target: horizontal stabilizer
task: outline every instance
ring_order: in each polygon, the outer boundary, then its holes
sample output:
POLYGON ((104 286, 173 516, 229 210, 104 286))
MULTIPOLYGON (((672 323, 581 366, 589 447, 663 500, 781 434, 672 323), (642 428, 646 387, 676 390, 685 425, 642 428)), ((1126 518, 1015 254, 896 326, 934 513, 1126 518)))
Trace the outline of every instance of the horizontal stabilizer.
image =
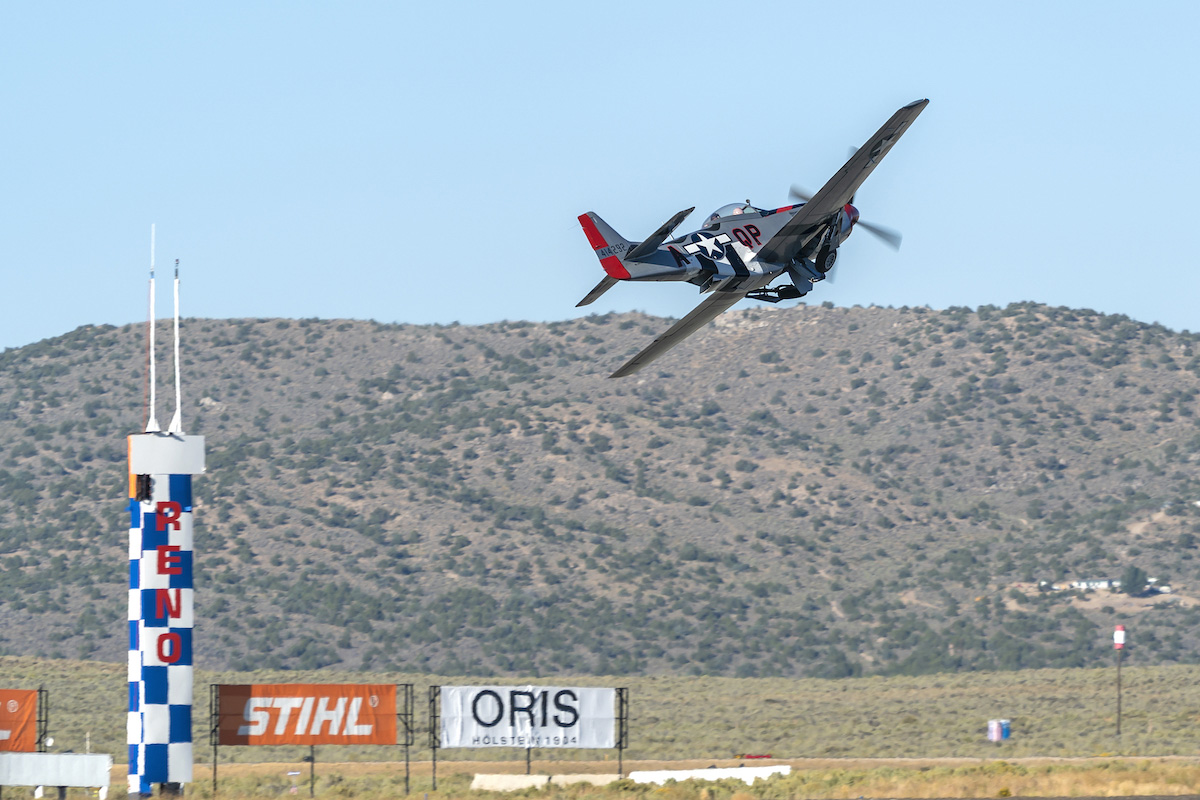
POLYGON ((641 243, 625 254, 624 258, 628 260, 643 258, 651 254, 669 237, 671 233, 689 214, 693 212, 695 206, 677 213, 641 243))
POLYGON ((610 277, 606 275, 575 307, 580 307, 591 304, 617 283, 617 279, 610 277))

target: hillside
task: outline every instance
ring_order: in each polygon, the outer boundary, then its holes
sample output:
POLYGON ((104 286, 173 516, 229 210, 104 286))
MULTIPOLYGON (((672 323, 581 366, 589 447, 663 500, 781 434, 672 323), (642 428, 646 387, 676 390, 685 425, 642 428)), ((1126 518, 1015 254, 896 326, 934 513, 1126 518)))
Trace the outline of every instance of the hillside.
MULTIPOLYGON (((727 315, 636 377, 612 382, 604 376, 668 324, 639 314, 594 316, 564 323, 422 326, 315 320, 185 320, 185 426, 208 437, 209 473, 197 481, 197 664, 209 668, 343 668, 487 675, 586 673, 822 676, 1109 664, 1111 623, 1129 626, 1135 664, 1199 663, 1200 511, 1197 336, 1094 312, 1021 304, 1002 309, 761 308, 727 315), (1038 592, 1037 581, 1119 577, 1131 566, 1172 585, 1174 593, 1143 599, 1101 592, 1038 592)), ((144 331, 90 326, 0 356, 0 653, 125 661, 125 435, 142 427, 144 331)))

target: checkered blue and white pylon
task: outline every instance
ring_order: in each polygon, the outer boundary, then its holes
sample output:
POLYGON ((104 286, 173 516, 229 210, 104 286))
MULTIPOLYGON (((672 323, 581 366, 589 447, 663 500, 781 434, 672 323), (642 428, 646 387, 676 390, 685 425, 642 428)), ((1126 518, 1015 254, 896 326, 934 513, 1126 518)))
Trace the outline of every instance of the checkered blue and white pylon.
POLYGON ((193 698, 193 511, 191 474, 151 475, 151 499, 139 502, 136 498, 136 478, 131 477, 131 494, 129 628, 130 643, 128 673, 129 698, 128 729, 130 793, 150 794, 154 783, 179 783, 192 781, 193 760, 191 718, 193 698))

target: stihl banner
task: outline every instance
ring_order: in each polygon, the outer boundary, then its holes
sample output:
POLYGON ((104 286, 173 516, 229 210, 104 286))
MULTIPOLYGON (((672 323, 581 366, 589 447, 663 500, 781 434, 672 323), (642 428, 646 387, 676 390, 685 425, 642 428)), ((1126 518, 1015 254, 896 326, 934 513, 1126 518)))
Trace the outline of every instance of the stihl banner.
POLYGON ((10 690, 0 689, 0 751, 17 752, 35 752, 37 748, 37 710, 38 694, 37 690, 10 690))
POLYGON ((218 685, 218 743, 222 745, 240 745, 397 744, 396 686, 392 685, 267 684, 263 685, 218 685))
POLYGON ((469 747, 569 748, 615 748, 615 688, 574 688, 531 686, 443 686, 440 693, 441 709, 440 744, 442 748, 469 747))

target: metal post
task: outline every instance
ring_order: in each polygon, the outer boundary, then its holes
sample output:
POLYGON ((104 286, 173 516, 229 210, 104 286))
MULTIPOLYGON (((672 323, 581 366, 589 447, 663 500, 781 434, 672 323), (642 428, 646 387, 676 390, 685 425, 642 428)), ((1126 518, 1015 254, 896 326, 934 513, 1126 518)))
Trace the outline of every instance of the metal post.
POLYGON ((414 740, 413 724, 414 712, 414 697, 412 684, 401 684, 399 687, 402 693, 403 701, 402 705, 401 720, 403 724, 405 767, 405 795, 410 794, 410 750, 414 740))
POLYGON ((1121 733, 1122 698, 1121 669, 1123 658, 1123 649, 1117 649, 1117 706, 1116 729, 1116 735, 1120 737, 1121 733))
POLYGON ((526 747, 526 775, 531 774, 531 747, 526 747))
POLYGON ((210 683, 210 743, 213 749, 212 758, 212 765, 213 797, 217 797, 218 785, 218 757, 219 735, 219 685, 210 683))
POLYGON ((310 797, 315 796, 315 745, 310 745, 310 754, 309 758, 310 764, 310 797))
POLYGON ((38 687, 37 694, 37 718, 36 722, 37 728, 37 748, 38 752, 46 752, 46 739, 48 735, 49 719, 49 711, 48 690, 43 686, 38 687))
POLYGON ((432 790, 437 791, 437 753, 440 742, 439 720, 438 707, 440 695, 440 686, 432 685, 428 690, 429 743, 432 755, 432 790))
POLYGON ((619 777, 624 778, 623 761, 623 753, 627 746, 628 734, 629 706, 629 691, 627 687, 617 688, 617 741, 619 777))

